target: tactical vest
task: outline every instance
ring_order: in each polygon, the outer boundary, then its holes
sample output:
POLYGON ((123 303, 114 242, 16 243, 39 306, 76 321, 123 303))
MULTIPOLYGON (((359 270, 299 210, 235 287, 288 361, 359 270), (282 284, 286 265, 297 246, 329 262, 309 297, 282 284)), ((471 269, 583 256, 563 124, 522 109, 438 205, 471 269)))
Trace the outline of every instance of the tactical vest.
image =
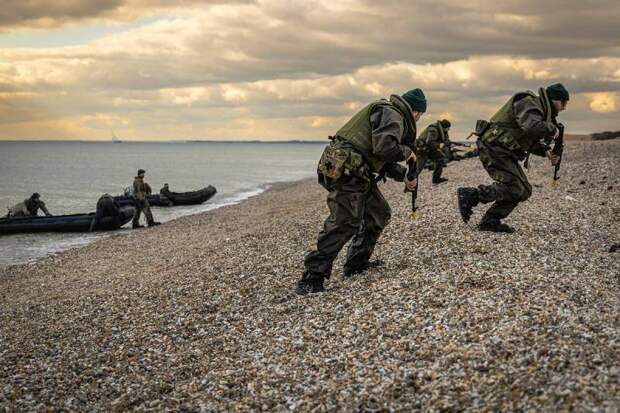
POLYGON ((545 90, 541 88, 538 97, 534 92, 530 91, 522 92, 518 93, 508 100, 490 119, 490 126, 481 139, 487 142, 497 144, 509 150, 514 152, 520 157, 524 157, 534 143, 539 137, 535 137, 527 136, 518 125, 514 111, 514 102, 528 96, 535 99, 540 103, 546 122, 553 122, 553 113, 550 102, 545 90))
POLYGON ((424 130, 416 140, 416 146, 415 144, 416 153, 430 153, 433 149, 428 141, 429 129, 432 128, 436 128, 439 133, 440 143, 446 143, 446 136, 445 132, 439 120, 435 124, 431 124, 424 130))
POLYGON ((372 172, 378 173, 384 167, 385 162, 379 159, 373 154, 372 133, 372 127, 370 117, 374 109, 380 106, 389 106, 398 111, 404 119, 405 130, 402 139, 408 141, 408 144, 412 146, 416 135, 415 123, 409 112, 409 109, 395 98, 390 98, 390 100, 382 99, 371 103, 361 110, 355 115, 336 133, 336 137, 348 143, 357 151, 362 155, 372 172))

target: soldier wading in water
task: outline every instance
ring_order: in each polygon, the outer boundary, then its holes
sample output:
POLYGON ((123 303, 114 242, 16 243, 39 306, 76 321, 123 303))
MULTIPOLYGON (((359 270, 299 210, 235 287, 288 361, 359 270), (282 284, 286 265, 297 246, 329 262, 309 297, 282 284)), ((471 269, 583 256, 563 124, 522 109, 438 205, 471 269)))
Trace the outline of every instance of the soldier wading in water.
POLYGON ((331 275, 333 262, 346 243, 353 238, 347 253, 344 269, 345 276, 349 277, 377 264, 369 261, 379 237, 391 217, 390 207, 377 187, 375 175, 383 175, 405 183, 407 189, 413 190, 417 184, 416 180, 408 181, 405 176, 406 168, 395 163, 415 159, 412 148, 416 135, 416 123, 426 110, 426 99, 421 89, 414 89, 401 96, 393 95, 388 100, 382 99, 369 104, 354 116, 338 131, 324 151, 318 165, 318 179, 320 184, 328 190, 327 202, 330 212, 318 237, 317 249, 309 253, 305 260, 305 270, 301 280, 297 284, 296 292, 301 295, 324 291, 323 281, 331 275))
POLYGON ((495 202, 486 212, 479 225, 479 230, 486 231, 513 233, 514 229, 500 221, 508 216, 517 205, 530 197, 532 189, 524 172, 518 162, 524 160, 531 154, 548 157, 554 166, 560 158, 551 151, 550 144, 552 140, 558 138, 561 130, 556 118, 560 111, 565 109, 570 95, 563 85, 558 83, 550 86, 545 89, 541 88, 538 95, 528 91, 515 94, 489 121, 478 121, 475 132, 479 137, 477 144, 483 166, 495 182, 490 185, 480 185, 476 188, 459 188, 457 193, 460 213, 464 222, 468 222, 472 214, 472 209, 479 203, 495 202))

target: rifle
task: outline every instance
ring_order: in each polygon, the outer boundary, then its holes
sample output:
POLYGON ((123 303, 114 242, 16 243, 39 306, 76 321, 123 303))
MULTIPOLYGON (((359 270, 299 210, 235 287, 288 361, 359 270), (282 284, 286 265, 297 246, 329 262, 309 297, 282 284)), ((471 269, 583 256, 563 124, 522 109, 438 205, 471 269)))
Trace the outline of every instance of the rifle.
POLYGON ((557 185, 557 181, 559 180, 558 172, 559 172, 564 148, 564 144, 563 140, 564 136, 564 126, 562 123, 558 123, 557 125, 559 132, 558 137, 556 138, 554 146, 551 152, 559 157, 559 159, 555 166, 554 170, 553 181, 553 185, 557 185))
MULTIPOLYGON (((405 187, 405 192, 412 192, 411 199, 412 208, 410 218, 412 221, 417 219, 417 212, 416 202, 418 191, 419 181, 414 190, 409 190, 405 187)), ((408 161, 408 169, 406 177, 409 182, 417 178, 417 167, 416 160, 413 159, 408 161)))

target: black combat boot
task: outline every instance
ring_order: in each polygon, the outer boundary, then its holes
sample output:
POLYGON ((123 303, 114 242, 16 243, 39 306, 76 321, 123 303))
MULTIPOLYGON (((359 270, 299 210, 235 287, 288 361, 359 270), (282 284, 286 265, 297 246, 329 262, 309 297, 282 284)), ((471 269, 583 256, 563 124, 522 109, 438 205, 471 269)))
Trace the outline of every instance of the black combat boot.
POLYGON ((502 233, 514 233, 514 228, 506 224, 502 223, 499 219, 495 218, 490 218, 485 215, 481 221, 478 227, 480 231, 484 231, 502 233))
POLYGON ((463 221, 467 223, 471 217, 473 208, 478 205, 479 201, 478 191, 476 188, 467 187, 463 188, 458 188, 457 193, 459 210, 463 221))
POLYGON ((161 225, 161 223, 156 221, 155 221, 148 223, 148 226, 151 227, 159 225, 161 225))
POLYGON ((436 180, 433 180, 432 183, 433 185, 437 185, 448 181, 448 179, 446 178, 441 177, 436 180))
POLYGON ((300 281, 298 281, 295 291, 298 295, 304 295, 323 292, 324 290, 323 281, 324 283, 324 278, 320 276, 312 275, 306 271, 300 281))
POLYGON ((345 266, 344 269, 344 276, 348 278, 361 273, 367 270, 367 269, 374 268, 378 267, 384 264, 384 260, 375 260, 366 263, 363 265, 359 267, 349 267, 345 266))
POLYGON ((132 224, 132 228, 135 229, 144 228, 144 226, 139 224, 132 224))

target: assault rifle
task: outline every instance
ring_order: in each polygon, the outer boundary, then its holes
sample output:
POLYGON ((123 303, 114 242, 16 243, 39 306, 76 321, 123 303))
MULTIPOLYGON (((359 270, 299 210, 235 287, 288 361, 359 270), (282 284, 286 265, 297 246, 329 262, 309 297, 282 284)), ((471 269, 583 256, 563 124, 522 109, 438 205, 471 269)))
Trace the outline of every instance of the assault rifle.
POLYGON ((558 172, 559 172, 564 148, 564 126, 562 123, 558 123, 557 125, 559 133, 557 139, 556 137, 554 146, 552 150, 552 154, 557 155, 559 159, 554 168, 553 183, 556 186, 559 179, 558 172))
MULTIPOLYGON (((405 192, 412 192, 411 199, 411 203, 412 207, 410 217, 411 220, 417 220, 417 212, 416 202, 418 191, 419 181, 414 190, 409 190, 405 187, 405 192)), ((406 177, 409 182, 417 178, 417 167, 416 160, 413 159, 408 161, 408 168, 406 177)))
MULTIPOLYGON (((408 168, 406 169, 395 163, 386 164, 380 173, 375 177, 374 182, 378 183, 383 180, 385 182, 387 176, 398 182, 402 182, 406 179, 410 181, 417 179, 417 164, 415 160, 410 160, 408 163, 408 168)), ((411 220, 417 220, 417 210, 416 203, 419 181, 414 190, 409 190, 405 187, 404 193, 411 192, 412 194, 412 208, 410 216, 411 220)))

